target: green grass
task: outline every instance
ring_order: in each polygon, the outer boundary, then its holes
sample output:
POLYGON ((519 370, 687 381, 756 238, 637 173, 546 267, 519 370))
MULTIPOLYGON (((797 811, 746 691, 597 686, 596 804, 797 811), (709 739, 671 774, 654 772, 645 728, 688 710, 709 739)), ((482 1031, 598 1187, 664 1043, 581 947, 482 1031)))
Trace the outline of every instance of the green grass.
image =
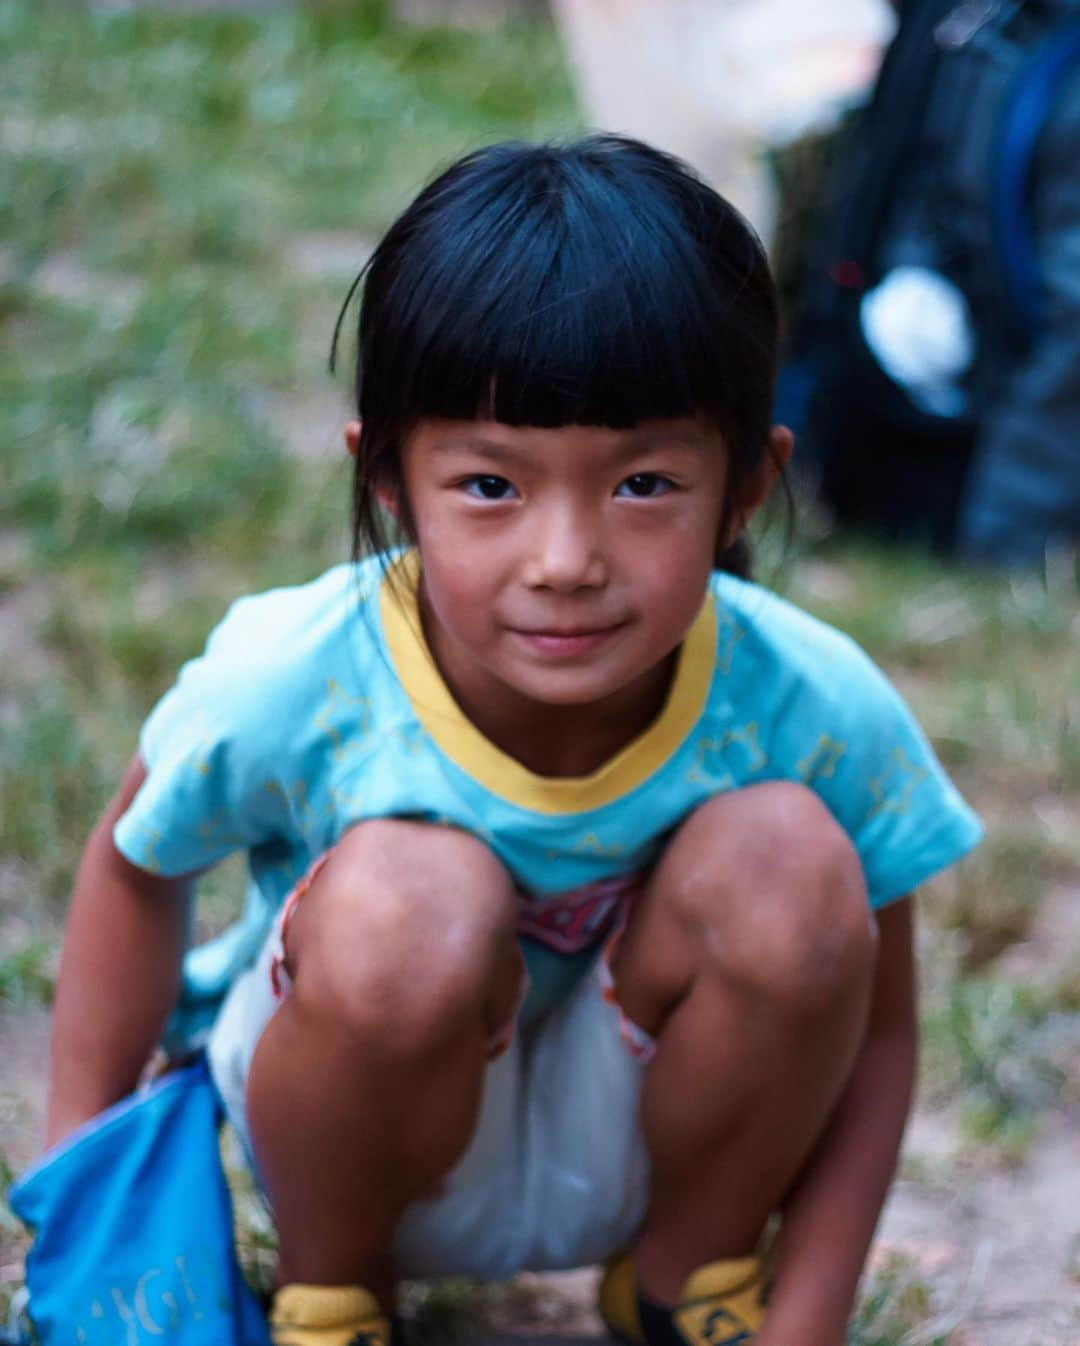
POLYGON ((65 14, 63 23, 24 4, 9 4, 0 23, 0 53, 6 54, 5 99, 19 114, 21 152, 9 168, 9 207, 0 221, 26 257, 40 257, 82 236, 96 264, 146 270, 178 261, 250 263, 271 255, 282 231, 385 225, 422 176, 479 140, 564 129, 576 122, 563 59, 548 27, 519 19, 490 34, 395 26, 375 3, 270 13, 258 17, 174 15, 142 11, 65 14))
POLYGON ((1065 1097, 1068 1078, 1065 1064, 1056 1059, 1057 1011, 1052 995, 1003 977, 985 976, 956 980, 927 1006, 923 1025, 924 1095, 932 1101, 958 1100, 961 1148, 1007 1166, 1020 1163, 1034 1135, 1040 1112, 1065 1097))
POLYGON ((946 1346, 950 1334, 946 1328, 924 1336, 928 1323, 933 1321, 929 1287, 911 1260, 894 1251, 868 1278, 850 1331, 849 1346, 908 1346, 915 1334, 921 1346, 946 1346))
POLYGON ((0 757, 0 854, 30 868, 35 877, 36 892, 44 908, 54 911, 72 878, 77 858, 89 827, 107 798, 111 763, 108 756, 95 748, 90 730, 76 712, 61 680, 14 692, 19 708, 5 729, 4 753, 0 757))
POLYGON ((19 947, 0 956, 0 1003, 16 1007, 38 1004, 50 1004, 55 980, 51 964, 55 951, 55 944, 41 937, 35 937, 19 947))

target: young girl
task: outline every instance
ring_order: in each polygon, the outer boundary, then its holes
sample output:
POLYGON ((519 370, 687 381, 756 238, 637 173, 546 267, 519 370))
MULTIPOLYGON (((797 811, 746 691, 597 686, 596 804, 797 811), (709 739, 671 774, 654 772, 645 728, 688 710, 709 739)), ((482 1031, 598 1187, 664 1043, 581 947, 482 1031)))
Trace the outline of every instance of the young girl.
POLYGON ((281 1242, 271 1325, 278 1346, 389 1342, 397 1277, 485 1276, 606 1261, 600 1309, 625 1342, 839 1346, 905 1122, 915 1054, 911 889, 974 845, 980 831, 895 692, 852 642, 745 579, 744 529, 789 458, 791 435, 769 423, 777 340, 775 296, 762 250, 738 214, 677 161, 633 141, 597 136, 565 148, 496 145, 461 160, 423 191, 386 235, 368 266, 359 323, 358 419, 345 428, 354 468, 357 565, 237 603, 150 717, 124 783, 91 838, 75 889, 57 998, 48 1138, 53 1142, 131 1088, 176 999, 192 879, 231 850, 247 849, 255 884, 283 913, 256 964, 236 981, 209 1042, 214 1078, 271 1203, 281 1242), (387 515, 409 546, 389 547, 387 515))

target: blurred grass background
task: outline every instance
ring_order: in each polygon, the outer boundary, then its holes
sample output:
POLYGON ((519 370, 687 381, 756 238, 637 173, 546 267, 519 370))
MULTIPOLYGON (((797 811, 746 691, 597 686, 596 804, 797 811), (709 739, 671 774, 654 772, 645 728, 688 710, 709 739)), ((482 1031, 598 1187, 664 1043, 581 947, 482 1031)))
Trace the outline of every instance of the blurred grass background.
MULTIPOLYGON (((581 128, 568 71, 554 31, 535 11, 477 31, 399 24, 379 2, 241 16, 66 8, 0 1, 0 1052, 50 997, 66 894, 88 829, 118 781, 145 714, 236 593, 307 579, 348 553, 346 466, 338 435, 349 391, 330 382, 325 361, 338 307, 370 244, 430 173, 476 143, 512 136, 568 135, 581 128)), ((988 820, 990 837, 974 860, 930 886, 924 906, 925 1106, 950 1108, 977 1163, 1020 1163, 1045 1111, 1075 1104, 1080 970, 1075 911, 1080 882, 1080 619, 1073 568, 1009 577, 943 569, 931 558, 801 531, 789 547, 764 539, 764 573, 812 611, 850 631, 897 680, 962 789, 988 820)), ((859 1330, 862 1344, 893 1342, 919 1316, 920 1291, 895 1265, 866 1294, 859 1330)), ((0 1097, 0 1170, 29 1158, 18 1098, 0 1097)), ((209 881, 202 928, 219 926, 239 893, 243 872, 233 863, 209 881)), ((8 1283, 19 1236, 0 1207, 0 1265, 8 1283)))

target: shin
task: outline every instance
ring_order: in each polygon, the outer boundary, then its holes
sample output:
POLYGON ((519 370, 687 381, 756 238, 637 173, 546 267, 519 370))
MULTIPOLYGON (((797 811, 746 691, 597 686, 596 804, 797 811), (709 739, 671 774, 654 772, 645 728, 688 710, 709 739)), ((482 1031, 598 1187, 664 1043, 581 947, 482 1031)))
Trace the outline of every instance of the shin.
POLYGON ((616 953, 613 971, 621 1005, 658 1043, 642 1095, 642 1121, 653 1173, 650 1203, 636 1249, 639 1281, 645 1295, 662 1303, 675 1303, 686 1277, 703 1262, 750 1253, 815 1142, 851 1070, 865 1027, 874 960, 874 938, 860 864, 848 840, 815 796, 795 784, 770 783, 713 799, 690 817, 673 839, 616 953))
POLYGON ((380 821, 361 824, 346 835, 298 905, 288 929, 287 960, 293 988, 264 1031, 255 1053, 248 1082, 248 1116, 255 1152, 277 1223, 280 1243, 279 1280, 324 1284, 362 1283, 387 1303, 393 1298, 392 1235, 405 1205, 435 1188, 468 1144, 479 1105, 485 1062, 516 1008, 521 976, 510 881, 502 866, 478 841, 456 831, 408 822, 380 821))

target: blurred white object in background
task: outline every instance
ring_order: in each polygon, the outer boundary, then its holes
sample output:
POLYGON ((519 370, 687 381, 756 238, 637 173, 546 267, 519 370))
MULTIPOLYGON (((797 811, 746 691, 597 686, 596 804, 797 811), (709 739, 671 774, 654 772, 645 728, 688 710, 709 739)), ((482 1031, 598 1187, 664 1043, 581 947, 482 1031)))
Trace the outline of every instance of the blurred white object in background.
POLYGON ((553 6, 570 52, 587 118, 596 128, 635 135, 685 158, 745 213, 768 244, 775 218, 774 194, 761 151, 833 123, 843 108, 866 92, 897 24, 887 0, 833 0, 819 7, 804 0, 553 0, 553 6))
POLYGON ((905 265, 890 270, 876 287, 866 293, 860 305, 860 321, 866 344, 885 373, 908 393, 915 405, 935 416, 954 417, 966 410, 966 395, 957 380, 970 368, 975 354, 975 334, 969 306, 962 292, 941 274, 921 266, 905 265))

